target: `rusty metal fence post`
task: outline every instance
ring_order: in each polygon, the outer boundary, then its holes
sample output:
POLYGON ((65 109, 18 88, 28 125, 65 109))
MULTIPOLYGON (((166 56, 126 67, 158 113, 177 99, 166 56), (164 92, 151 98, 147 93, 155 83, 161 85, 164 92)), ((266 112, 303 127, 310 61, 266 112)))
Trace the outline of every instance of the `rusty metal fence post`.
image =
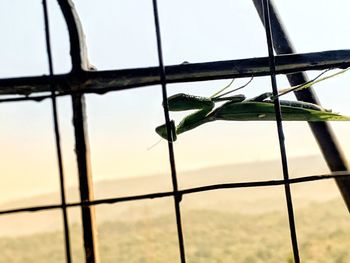
MULTIPOLYGON (((325 122, 309 122, 309 125, 314 136, 317 141, 319 146, 328 166, 332 172, 341 171, 347 171, 348 169, 344 157, 330 126, 325 122)), ((271 1, 270 3, 270 7, 271 27, 272 31, 274 48, 277 54, 289 54, 296 53, 284 27, 276 9, 271 1)), ((350 210, 350 178, 338 178, 340 179, 335 179, 349 212, 350 210)), ((300 91, 294 92, 298 100, 304 101, 316 104, 320 104, 315 93, 311 87, 300 91)), ((307 82, 308 79, 305 73, 294 73, 286 75, 292 87, 307 82)), ((261 0, 252 0, 255 6, 262 21, 263 21, 263 16, 261 0)))
MULTIPOLYGON (((87 122, 85 108, 85 99, 82 93, 78 92, 72 95, 73 120, 75 136, 75 149, 76 153, 79 177, 80 197, 82 203, 89 202, 94 200, 93 186, 92 179, 88 136, 87 127, 87 122)), ((89 65, 85 38, 80 20, 73 3, 71 0, 58 0, 58 1, 67 24, 70 41, 70 50, 72 65, 71 73, 79 79, 83 76, 84 72, 89 69, 89 65)), ((98 249, 97 228, 95 214, 95 206, 82 205, 81 208, 84 245, 86 261, 88 263, 100 263, 98 249)))

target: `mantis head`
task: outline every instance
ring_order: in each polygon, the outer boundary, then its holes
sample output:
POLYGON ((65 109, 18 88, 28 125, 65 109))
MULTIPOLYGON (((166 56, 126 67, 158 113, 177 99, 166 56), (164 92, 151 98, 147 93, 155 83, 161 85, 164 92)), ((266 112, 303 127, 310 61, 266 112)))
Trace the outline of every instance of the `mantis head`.
MULTIPOLYGON (((162 125, 158 126, 155 130, 158 135, 159 135, 163 138, 167 140, 168 140, 167 129, 166 123, 162 125)), ((171 137, 172 141, 176 141, 177 137, 176 134, 176 129, 175 124, 173 120, 170 121, 171 131, 171 137)))

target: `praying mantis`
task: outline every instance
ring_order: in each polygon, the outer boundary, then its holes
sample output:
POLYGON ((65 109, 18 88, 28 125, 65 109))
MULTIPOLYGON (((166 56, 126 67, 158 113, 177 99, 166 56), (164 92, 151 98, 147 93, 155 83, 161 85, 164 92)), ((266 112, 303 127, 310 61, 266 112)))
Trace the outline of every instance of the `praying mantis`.
MULTIPOLYGON (((308 88, 313 84, 344 72, 350 68, 348 68, 330 76, 317 80, 324 72, 314 79, 303 84, 288 89, 274 96, 269 92, 264 93, 256 97, 248 99, 242 94, 230 96, 225 96, 248 85, 252 79, 246 84, 238 88, 220 95, 223 91, 231 85, 233 81, 223 89, 210 97, 205 97, 190 95, 182 93, 176 94, 167 99, 169 111, 179 111, 196 110, 196 111, 184 117, 177 127, 172 119, 171 124, 172 141, 176 141, 178 135, 185 132, 193 129, 203 124, 219 120, 234 121, 271 121, 276 119, 274 104, 275 99, 292 91, 308 88), (216 103, 223 102, 223 104, 215 108, 216 103)), ((282 121, 307 121, 311 122, 318 121, 350 121, 349 117, 334 113, 315 104, 299 101, 279 100, 282 117, 282 121)), ((155 130, 163 139, 168 139, 166 124, 158 126, 155 130)))

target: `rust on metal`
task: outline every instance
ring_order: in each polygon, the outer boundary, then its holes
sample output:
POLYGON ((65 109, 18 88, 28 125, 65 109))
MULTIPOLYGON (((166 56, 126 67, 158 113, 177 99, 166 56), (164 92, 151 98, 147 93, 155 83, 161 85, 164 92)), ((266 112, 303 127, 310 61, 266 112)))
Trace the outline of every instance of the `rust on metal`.
MULTIPOLYGON (((81 202, 88 202, 94 200, 90 155, 88 137, 84 95, 80 93, 72 94, 73 119, 75 138, 75 148, 78 167, 80 191, 80 196, 81 202)), ((78 79, 80 78, 84 71, 89 70, 89 65, 86 46, 85 42, 85 38, 81 24, 73 3, 71 0, 58 0, 61 9, 66 21, 70 40, 70 50, 72 65, 71 75, 78 79)), ((100 263, 99 256, 96 219, 95 214, 95 207, 91 206, 82 206, 81 209, 82 215, 83 235, 86 263, 100 263)))
MULTIPOLYGON (((328 166, 332 172, 339 171, 344 171, 348 170, 343 153, 330 126, 325 122, 309 122, 310 128, 319 146, 328 166)), ((277 10, 271 2, 270 4, 271 24, 274 43, 274 48, 277 54, 290 54, 294 53, 294 48, 279 17, 277 10)), ((349 178, 338 178, 336 181, 346 205, 350 212, 350 182, 349 178)), ((310 88, 295 92, 297 99, 303 101, 320 105, 319 101, 316 94, 311 87, 310 88)), ((306 82, 308 79, 305 73, 301 72, 288 74, 287 77, 291 85, 292 86, 301 84, 306 82)), ((263 21, 263 16, 261 2, 260 0, 253 0, 255 6, 262 21, 263 21)))
MULTIPOLYGON (((57 91, 63 93, 67 93, 79 91, 83 93, 97 93, 102 94, 110 91, 127 89, 151 85, 160 84, 159 70, 158 67, 139 68, 101 71, 84 70, 74 70, 67 74, 54 75, 52 79, 57 85, 57 91)), ((270 75, 268 57, 254 58, 197 63, 193 63, 165 66, 167 74, 167 83, 173 83, 212 80, 232 78, 239 78, 257 76, 266 76, 270 75)), ((346 68, 350 66, 350 50, 335 50, 300 54, 282 54, 275 57, 276 63, 276 74, 288 74, 294 72, 300 72, 308 70, 322 70, 330 68, 346 68)), ((30 77, 24 77, 4 79, 0 79, 0 95, 18 94, 27 95, 33 93, 46 92, 51 90, 49 84, 50 80, 49 76, 32 76, 30 77)), ((76 65, 80 64, 76 61, 76 65)))

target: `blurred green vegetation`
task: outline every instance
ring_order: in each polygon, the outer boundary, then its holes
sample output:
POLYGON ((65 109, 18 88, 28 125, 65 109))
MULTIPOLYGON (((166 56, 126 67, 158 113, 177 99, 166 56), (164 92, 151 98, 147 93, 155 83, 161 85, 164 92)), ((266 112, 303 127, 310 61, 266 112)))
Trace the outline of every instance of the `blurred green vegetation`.
MULTIPOLYGON (((293 262, 289 234, 289 230, 286 211, 279 211, 256 214, 250 213, 244 214, 206 210, 192 210, 183 212, 184 233, 186 249, 186 255, 188 262, 198 263, 207 262, 269 263, 293 262)), ((103 222, 99 226, 99 243, 101 262, 105 263, 114 262, 145 263, 163 262, 172 263, 179 262, 177 236, 174 215, 164 215, 150 219, 140 220, 132 222, 118 221, 103 222)), ((301 258, 302 262, 313 263, 327 263, 331 262, 342 263, 350 262, 350 219, 339 199, 322 203, 315 203, 296 211, 296 219, 301 258)), ((0 245, 1 253, 0 262, 8 263, 31 262, 65 262, 63 232, 53 232, 17 237, 5 237, 0 239, 0 245)), ((81 231, 79 225, 72 225, 71 230, 71 236, 73 255, 73 262, 83 262, 81 231)))

